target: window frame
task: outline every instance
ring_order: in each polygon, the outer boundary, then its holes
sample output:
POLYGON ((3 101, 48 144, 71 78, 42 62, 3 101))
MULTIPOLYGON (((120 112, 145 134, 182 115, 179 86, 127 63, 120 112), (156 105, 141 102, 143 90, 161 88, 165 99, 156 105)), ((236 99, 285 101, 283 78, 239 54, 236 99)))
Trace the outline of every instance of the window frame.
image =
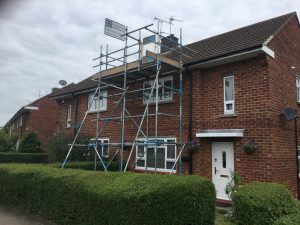
POLYGON ((105 91, 101 91, 102 97, 103 95, 102 99, 96 99, 93 97, 95 93, 93 92, 94 93, 89 93, 88 98, 88 105, 87 103, 88 112, 91 113, 98 112, 99 109, 99 112, 107 111, 107 90, 103 90, 105 91), (96 100, 99 100, 99 104, 100 106, 103 105, 102 107, 96 108, 96 100), (90 108, 89 107, 91 103, 91 99, 93 99, 93 102, 90 108), (103 104, 100 104, 102 100, 103 104), (93 106, 94 104, 94 108, 93 106))
POLYGON ((229 75, 231 76, 227 76, 223 77, 223 94, 224 110, 224 114, 228 115, 229 114, 234 114, 235 112, 235 82, 234 75, 229 75), (232 78, 233 86, 232 84, 233 88, 233 100, 230 100, 226 101, 226 82, 225 84, 227 78, 232 78), (232 108, 231 110, 227 110, 227 105, 230 105, 228 104, 232 104, 232 108))
POLYGON ((297 103, 300 103, 300 78, 298 75, 296 78, 296 91, 297 99, 297 103))
MULTIPOLYGON (((158 87, 161 88, 161 100, 159 97, 158 101, 159 103, 164 102, 169 102, 173 101, 173 89, 174 87, 173 76, 166 76, 168 77, 163 77, 158 79, 158 83, 159 81, 163 87, 158 87), (171 81, 171 88, 165 88, 165 82, 167 81, 171 81), (165 90, 168 89, 170 93, 170 95, 169 97, 165 97, 165 90)), ((149 80, 143 82, 143 104, 147 104, 148 99, 147 95, 150 95, 151 90, 145 90, 146 87, 144 86, 147 84, 149 89, 153 85, 155 80, 149 80)), ((152 98, 151 98, 149 103, 151 104, 155 103, 156 93, 156 87, 153 92, 152 98)))
MULTIPOLYGON (((109 143, 109 138, 99 138, 97 139, 98 141, 97 145, 99 142, 102 144, 105 142, 103 141, 107 141, 108 145, 107 146, 107 155, 103 155, 103 147, 105 146, 101 145, 100 148, 101 146, 100 156, 105 159, 109 158, 109 145, 110 141, 109 143)), ((90 141, 94 141, 95 139, 96 138, 92 138, 91 140, 90 138, 90 141)), ((99 149, 98 150, 99 152, 99 149)))
POLYGON ((72 110, 72 106, 70 103, 67 107, 67 115, 66 128, 70 128, 71 126, 71 120, 72 110))
MULTIPOLYGON (((148 167, 147 164, 147 151, 145 154, 146 148, 147 147, 142 145, 144 144, 137 144, 136 149, 135 169, 140 170, 146 170, 147 167, 147 171, 155 171, 155 168, 153 167, 148 167), (143 146, 144 151, 142 152, 145 153, 141 159, 138 161, 144 161, 144 166, 138 166, 137 160, 141 157, 138 154, 138 147, 141 147, 139 146, 143 146)), ((169 162, 174 163, 176 162, 177 154, 176 138, 174 137, 158 137, 157 140, 165 142, 167 142, 171 140, 174 142, 175 149, 175 153, 174 158, 168 158, 168 145, 163 144, 163 145, 158 146, 158 148, 164 148, 165 153, 164 162, 164 168, 156 168, 157 171, 162 172, 172 172, 172 169, 168 169, 167 167, 167 163, 169 162)), ((175 167, 172 173, 176 173, 177 170, 175 165, 175 167)), ((138 141, 146 141, 146 139, 144 138, 142 139, 138 139, 138 141)), ((155 138, 150 138, 147 140, 155 140, 155 138)), ((154 144, 153 147, 154 148, 155 148, 154 144)))

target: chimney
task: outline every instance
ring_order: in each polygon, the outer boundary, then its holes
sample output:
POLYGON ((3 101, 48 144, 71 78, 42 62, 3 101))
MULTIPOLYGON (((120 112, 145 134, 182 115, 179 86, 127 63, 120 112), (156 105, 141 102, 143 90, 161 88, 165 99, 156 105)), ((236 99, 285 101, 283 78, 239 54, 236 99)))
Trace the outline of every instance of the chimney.
POLYGON ((55 87, 53 88, 52 89, 52 93, 53 93, 59 90, 60 88, 55 87))
POLYGON ((161 39, 161 45, 162 43, 161 49, 161 53, 164 53, 170 51, 170 48, 177 48, 178 46, 178 38, 173 35, 175 34, 170 34, 170 35, 161 39))

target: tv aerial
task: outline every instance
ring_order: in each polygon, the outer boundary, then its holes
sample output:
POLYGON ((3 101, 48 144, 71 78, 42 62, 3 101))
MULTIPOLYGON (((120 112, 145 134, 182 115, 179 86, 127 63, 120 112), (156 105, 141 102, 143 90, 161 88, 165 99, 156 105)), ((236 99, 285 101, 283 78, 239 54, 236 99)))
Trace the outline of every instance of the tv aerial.
MULTIPOLYGON (((169 24, 169 33, 171 36, 172 32, 172 25, 174 25, 174 21, 179 22, 183 22, 182 20, 176 19, 175 20, 174 15, 172 15, 169 19, 168 21, 161 19, 160 19, 156 17, 153 19, 158 21, 162 24, 163 23, 169 24)), ((165 33, 164 31, 163 33, 165 33)))
POLYGON ((58 84, 59 82, 59 86, 60 84, 63 88, 67 83, 67 81, 65 80, 59 80, 58 84))

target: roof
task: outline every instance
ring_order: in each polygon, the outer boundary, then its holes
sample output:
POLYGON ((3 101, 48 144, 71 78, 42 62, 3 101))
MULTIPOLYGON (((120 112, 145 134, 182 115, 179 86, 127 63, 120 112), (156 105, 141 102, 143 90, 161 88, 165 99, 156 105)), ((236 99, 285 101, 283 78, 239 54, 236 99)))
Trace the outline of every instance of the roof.
POLYGON ((244 27, 212 37, 196 42, 186 45, 190 48, 198 52, 198 54, 191 54, 194 60, 186 60, 184 64, 188 64, 201 61, 201 62, 215 58, 256 48, 263 45, 270 37, 278 32, 289 22, 292 17, 296 16, 296 12, 288 14, 257 23, 244 27))
MULTIPOLYGON (((187 58, 184 59, 184 66, 186 67, 196 63, 203 62, 222 57, 250 50, 257 48, 261 46, 274 35, 282 29, 290 20, 292 18, 297 16, 296 11, 288 14, 257 23, 231 31, 199 41, 186 45, 189 48, 197 51, 197 53, 193 53, 190 51, 184 49, 184 53, 188 55, 193 59, 187 58)), ((68 85, 70 86, 55 92, 50 97, 54 98, 60 96, 67 95, 81 91, 88 90, 97 87, 97 82, 91 80, 91 77, 90 77, 74 85, 68 85)))

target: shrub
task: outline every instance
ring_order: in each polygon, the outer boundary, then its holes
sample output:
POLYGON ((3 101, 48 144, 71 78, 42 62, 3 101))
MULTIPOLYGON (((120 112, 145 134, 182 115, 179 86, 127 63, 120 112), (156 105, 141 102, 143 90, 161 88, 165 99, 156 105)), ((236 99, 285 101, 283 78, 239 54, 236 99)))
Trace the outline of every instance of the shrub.
POLYGON ((233 201, 234 209, 235 221, 237 225, 269 225, 282 216, 292 213, 295 209, 296 205, 294 201, 290 192, 286 186, 280 184, 270 183, 262 183, 256 182, 247 184, 238 189, 233 195, 233 201))
POLYGON ((16 136, 14 135, 9 136, 3 129, 0 129, 0 152, 4 152, 11 151, 15 150, 16 138, 16 136))
POLYGON ((300 212, 296 213, 295 213, 282 217, 276 221, 273 225, 299 225, 300 223, 300 212))
POLYGON ((28 153, 10 152, 0 152, 0 163, 47 163, 49 160, 48 155, 45 153, 28 153))
POLYGON ((207 179, 194 176, 183 176, 125 173, 108 173, 74 170, 68 169, 64 170, 38 165, 24 165, 9 164, 0 166, 0 202, 13 205, 28 209, 62 225, 68 224, 85 225, 156 225, 160 224, 169 225, 212 225, 214 221, 215 209, 215 190, 213 184, 207 179))
MULTIPOLYGON (((94 169, 94 161, 87 161, 85 162, 68 162, 65 164, 65 168, 74 169, 90 170, 93 171, 94 169)), ((112 161, 109 166, 108 171, 110 172, 114 172, 119 171, 119 161, 112 161)), ((102 171, 104 170, 102 165, 98 162, 100 161, 98 159, 97 166, 97 171, 102 171)), ((62 164, 60 163, 56 163, 52 165, 57 168, 60 168, 62 164)), ((104 160, 104 164, 107 165, 109 164, 108 160, 104 160)), ((123 167, 124 169, 125 165, 126 162, 123 163, 123 167)))
MULTIPOLYGON (((68 152, 70 147, 69 144, 73 142, 73 137, 62 132, 56 132, 51 138, 49 142, 48 151, 50 155, 50 160, 53 162, 63 162, 68 152)), ((71 153, 68 159, 70 161, 85 161, 93 158, 93 151, 87 147, 75 147, 71 153)), ((89 142, 89 138, 87 137, 79 137, 77 143, 83 143, 87 144, 89 142)))
POLYGON ((42 151, 42 144, 40 140, 38 138, 36 133, 32 131, 28 131, 23 138, 20 143, 19 150, 19 152, 28 153, 41 153, 42 151))

